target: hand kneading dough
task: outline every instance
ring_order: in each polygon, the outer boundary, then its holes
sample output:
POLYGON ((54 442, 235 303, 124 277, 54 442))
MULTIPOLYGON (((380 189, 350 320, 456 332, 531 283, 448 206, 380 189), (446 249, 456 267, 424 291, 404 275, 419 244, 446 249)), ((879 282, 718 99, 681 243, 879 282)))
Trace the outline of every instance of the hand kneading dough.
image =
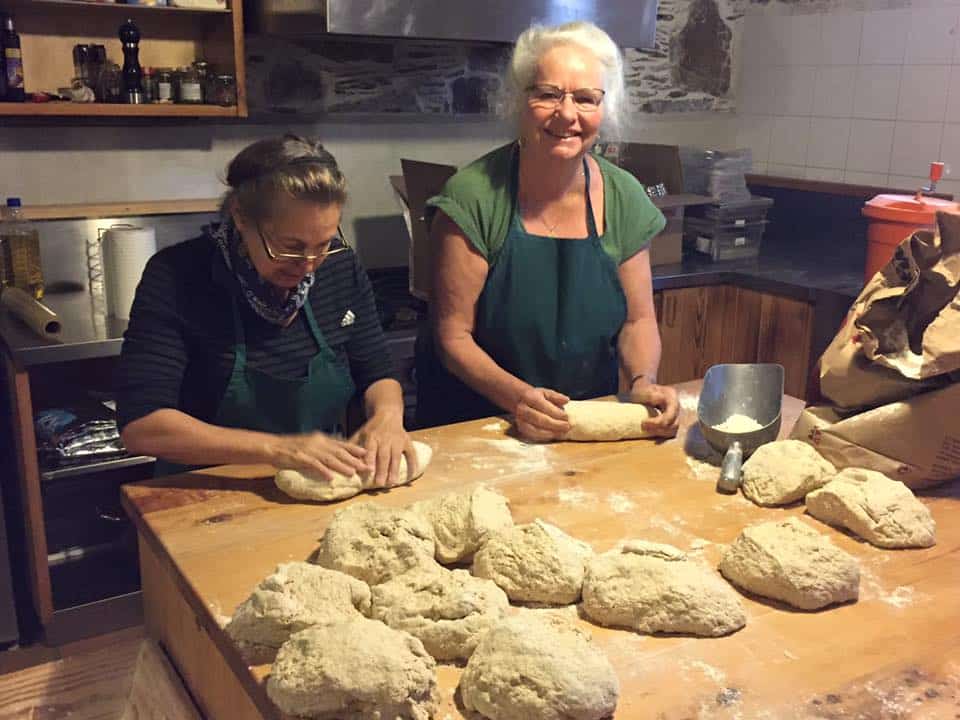
MULTIPOLYGON (((275 485, 288 496, 298 499, 322 501, 334 501, 352 497, 364 490, 375 489, 370 485, 371 473, 355 474, 349 477, 335 473, 332 481, 321 477, 309 477, 295 470, 279 470, 275 477, 275 485)), ((408 475, 406 458, 402 457, 399 464, 399 471, 400 484, 406 484, 418 478, 424 473, 432 458, 432 448, 424 443, 412 441, 417 456, 418 472, 413 478, 408 475)))
POLYGON ((267 694, 280 710, 287 714, 301 718, 348 720, 430 720, 439 705, 435 660, 426 653, 421 642, 409 634, 392 629, 380 622, 361 618, 308 629, 295 634, 281 647, 266 683, 267 694))
POLYGON ((491 579, 514 601, 564 605, 576 602, 581 594, 585 563, 593 554, 592 548, 584 542, 572 538, 556 527, 540 520, 518 526, 491 535, 474 557, 473 572, 476 576, 491 579))
POLYGON ((886 548, 928 547, 935 545, 935 523, 929 510, 919 501, 905 484, 891 479, 879 472, 858 468, 845 468, 822 488, 806 495, 806 510, 814 517, 831 525, 846 528, 876 546, 886 548))
POLYGON ((577 441, 614 441, 650 437, 642 427, 643 422, 655 416, 656 412, 639 403, 598 401, 594 400, 576 401, 572 400, 563 406, 572 428, 563 439, 577 441))
POLYGON ((504 496, 481 485, 466 492, 449 493, 410 505, 410 509, 428 520, 432 525, 436 538, 436 559, 442 563, 455 563, 472 557, 490 533, 513 526, 513 522, 507 500, 504 496))
POLYGON ((583 610, 588 617, 602 625, 628 627, 647 633, 678 633, 716 637, 734 632, 746 625, 746 614, 737 593, 717 575, 695 563, 688 561, 683 552, 671 546, 637 540, 624 541, 616 549, 589 560, 583 587, 583 610))
POLYGON ((745 528, 734 542, 723 552, 719 568, 722 574, 733 583, 753 593, 783 601, 799 609, 814 610, 832 604, 857 599, 859 587, 859 565, 854 558, 834 545, 827 536, 818 533, 796 518, 792 517, 786 520, 769 522, 745 528))
POLYGON ((322 538, 313 562, 324 567, 340 571, 373 585, 377 585, 418 566, 439 567, 434 559, 435 541, 432 529, 427 521, 408 509, 384 507, 368 502, 340 509, 335 513, 322 538))
POLYGON ((238 645, 249 663, 258 664, 272 661, 277 649, 294 633, 312 626, 333 622, 352 617, 359 618, 370 613, 371 592, 366 583, 348 575, 304 562, 292 562, 279 565, 274 573, 260 582, 249 597, 238 606, 225 631, 238 645))
POLYGON ((459 689, 464 706, 492 720, 599 720, 613 716, 619 695, 618 681, 609 660, 591 641, 589 634, 559 616, 526 614, 503 621, 484 636, 468 663, 460 681, 459 689))
POLYGON ((759 447, 742 466, 742 485, 744 495, 757 504, 763 506, 785 505, 804 498, 808 493, 823 486, 836 472, 836 468, 807 443, 796 440, 784 440, 768 443, 759 447))
POLYGON ((426 569, 415 569, 373 588, 370 617, 381 621, 393 628, 407 632, 421 640, 428 653, 438 660, 468 659, 483 635, 503 618, 509 605, 507 597, 492 581, 474 577, 464 570, 426 569))

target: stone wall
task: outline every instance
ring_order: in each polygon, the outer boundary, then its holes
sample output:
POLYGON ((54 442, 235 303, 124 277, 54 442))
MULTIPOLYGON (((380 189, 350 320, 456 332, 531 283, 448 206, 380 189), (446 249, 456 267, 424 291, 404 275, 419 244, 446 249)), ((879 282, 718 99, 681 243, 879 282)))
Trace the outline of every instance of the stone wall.
MULTIPOLYGON (((253 36, 247 42, 248 93, 252 113, 259 115, 289 114, 303 116, 325 116, 346 113, 371 113, 392 115, 485 116, 492 114, 491 97, 499 85, 499 75, 509 56, 510 46, 501 44, 355 38, 342 39, 332 36, 294 42, 273 37, 253 36)), ((627 48, 624 52, 629 108, 632 113, 653 113, 732 110, 735 36, 746 0, 660 0, 655 49, 645 51, 627 48)))

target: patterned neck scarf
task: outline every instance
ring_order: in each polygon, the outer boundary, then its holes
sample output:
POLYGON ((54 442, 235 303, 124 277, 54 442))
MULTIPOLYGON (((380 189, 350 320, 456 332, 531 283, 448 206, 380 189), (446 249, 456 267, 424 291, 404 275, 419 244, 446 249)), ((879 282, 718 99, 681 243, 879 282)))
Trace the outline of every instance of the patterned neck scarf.
POLYGON ((203 231, 216 242, 221 251, 225 263, 237 279, 242 293, 250 307, 264 320, 279 325, 286 325, 307 301, 309 291, 314 282, 314 273, 307 273, 294 290, 279 288, 264 280, 257 271, 248 254, 245 246, 231 219, 227 216, 219 223, 206 226, 203 231))

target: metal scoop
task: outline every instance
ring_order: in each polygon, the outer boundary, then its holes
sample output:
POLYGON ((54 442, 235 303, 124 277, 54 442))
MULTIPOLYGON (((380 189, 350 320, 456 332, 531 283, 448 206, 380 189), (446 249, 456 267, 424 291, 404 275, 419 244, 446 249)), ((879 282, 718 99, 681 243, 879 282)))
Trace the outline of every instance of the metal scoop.
POLYGON ((719 364, 710 367, 705 377, 698 405, 698 418, 704 438, 718 452, 725 453, 717 486, 717 491, 730 494, 735 493, 741 484, 741 467, 743 460, 761 445, 776 439, 781 425, 781 412, 785 369, 780 364, 719 364), (735 414, 747 416, 760 424, 760 429, 743 432, 731 432, 717 428, 735 414))

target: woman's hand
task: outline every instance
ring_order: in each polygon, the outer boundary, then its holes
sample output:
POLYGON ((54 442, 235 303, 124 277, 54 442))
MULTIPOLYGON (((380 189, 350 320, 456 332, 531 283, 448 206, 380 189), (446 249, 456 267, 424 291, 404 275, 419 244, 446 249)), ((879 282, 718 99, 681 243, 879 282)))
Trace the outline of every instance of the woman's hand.
POLYGON ((391 410, 374 414, 355 434, 350 440, 364 447, 374 469, 369 482, 370 487, 391 487, 404 482, 408 479, 400 477, 399 468, 401 457, 406 456, 408 477, 413 477, 418 471, 417 457, 410 438, 404 428, 402 412, 391 410))
POLYGON ((364 448, 357 444, 340 440, 320 432, 306 434, 277 436, 277 441, 270 449, 271 464, 282 469, 294 469, 311 476, 318 476, 332 482, 335 474, 348 476, 369 471, 372 466, 368 460, 369 454, 364 448))
POLYGON ((678 433, 679 417, 679 403, 676 390, 669 386, 658 385, 638 379, 631 388, 629 396, 630 401, 654 407, 660 410, 660 414, 644 422, 642 426, 645 431, 656 437, 673 437, 678 433))
POLYGON ((570 399, 566 396, 548 388, 529 388, 521 397, 516 406, 514 414, 518 432, 524 438, 540 441, 547 441, 562 438, 570 429, 569 419, 563 408, 570 399))

